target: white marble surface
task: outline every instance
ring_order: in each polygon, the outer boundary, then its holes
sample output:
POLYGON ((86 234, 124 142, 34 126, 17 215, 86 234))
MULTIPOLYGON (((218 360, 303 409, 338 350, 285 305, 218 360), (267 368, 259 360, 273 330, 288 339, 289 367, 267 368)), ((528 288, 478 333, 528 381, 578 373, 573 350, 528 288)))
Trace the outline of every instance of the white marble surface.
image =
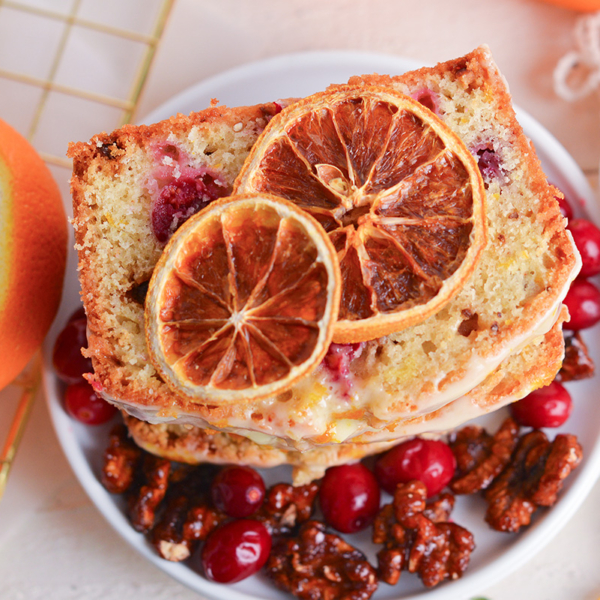
MULTIPOLYGON (((588 173, 595 174, 600 156, 600 101, 596 95, 570 105, 556 96, 552 88, 552 70, 558 59, 573 47, 573 30, 577 14, 533 0, 452 0, 430 0, 418 3, 413 0, 177 0, 140 106, 141 116, 186 87, 230 67, 282 53, 316 49, 353 49, 396 54, 431 62, 457 56, 487 42, 509 82, 515 101, 533 115, 559 139, 588 173)), ((140 558, 107 525, 80 488, 60 450, 42 398, 38 397, 4 498, 0 504, 0 599, 21 600, 118 600, 189 600, 199 597, 140 558)), ((479 594, 493 600, 528 598, 548 600, 594 600, 600 597, 600 571, 597 567, 600 549, 600 484, 596 486, 575 516, 544 550, 504 580, 479 594)), ((17 391, 12 387, 0 392, 0 436, 11 416, 17 391)), ((66 195, 67 171, 54 171, 66 195)), ((140 2, 122 0, 129 10, 144 8, 140 2)), ((35 5, 56 6, 56 0, 35 0, 35 5)), ((0 63, 7 46, 0 43, 0 63)), ((113 127, 107 115, 106 130, 113 127)))

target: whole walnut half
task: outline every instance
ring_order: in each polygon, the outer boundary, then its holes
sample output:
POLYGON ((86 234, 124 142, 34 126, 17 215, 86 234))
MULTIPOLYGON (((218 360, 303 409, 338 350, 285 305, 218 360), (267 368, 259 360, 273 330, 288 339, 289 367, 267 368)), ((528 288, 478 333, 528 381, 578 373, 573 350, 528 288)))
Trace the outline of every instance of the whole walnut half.
POLYGON ((291 533, 296 526, 308 520, 313 512, 315 500, 320 486, 314 482, 301 486, 294 486, 284 483, 276 484, 267 490, 261 509, 251 518, 262 521, 272 535, 283 535, 291 533))
POLYGON ((450 489, 456 494, 472 494, 488 487, 495 478, 509 462, 513 451, 517 443, 519 434, 519 425, 511 418, 507 418, 495 434, 491 435, 480 426, 471 425, 463 428, 453 435, 450 445, 456 459, 457 465, 456 473, 450 485, 450 489))
POLYGON ((452 507, 448 497, 430 503, 429 509, 426 501, 427 493, 425 485, 419 481, 413 481, 397 487, 392 504, 385 505, 375 519, 372 542, 385 544, 378 554, 378 575, 381 580, 391 585, 397 583, 403 570, 418 574, 426 587, 432 587, 447 579, 455 579, 460 578, 468 566, 471 553, 475 547, 473 535, 466 529, 452 522, 441 522, 436 519, 449 515, 448 509, 452 507))
POLYGON ((109 444, 104 453, 101 475, 101 481, 103 485, 110 493, 119 494, 126 492, 132 485, 135 479, 137 471, 142 461, 142 451, 128 436, 127 428, 122 423, 112 429, 109 436, 109 444))
POLYGON ((170 484, 165 501, 165 507, 150 533, 149 538, 161 557, 174 562, 182 561, 188 558, 200 542, 206 539, 213 530, 227 519, 226 515, 215 508, 211 501, 209 491, 211 482, 215 473, 215 468, 211 465, 200 465, 189 472, 180 480, 170 484))
POLYGON ((595 371, 594 363, 589 353, 587 346, 584 341, 579 332, 571 332, 563 331, 565 346, 565 354, 561 368, 555 380, 562 383, 569 381, 585 379, 593 376, 595 371))
POLYGON ((317 521, 307 521, 301 526, 297 537, 281 538, 273 547, 265 568, 267 576, 280 588, 303 600, 368 600, 376 590, 378 586, 376 573, 363 554, 338 536, 327 532, 324 524, 317 521))
POLYGON ((131 489, 128 499, 128 511, 130 520, 133 526, 137 531, 145 533, 149 532, 154 524, 157 510, 166 494, 170 475, 171 461, 146 453, 143 458, 142 468, 139 474, 140 480, 138 486, 131 489))
POLYGON ((552 506, 555 502, 564 480, 579 463, 582 457, 582 449, 575 436, 559 434, 551 443, 542 431, 534 430, 521 437, 508 465, 485 492, 485 496, 488 506, 485 519, 491 527, 499 531, 516 532, 524 525, 528 525, 535 510, 540 506, 552 506))

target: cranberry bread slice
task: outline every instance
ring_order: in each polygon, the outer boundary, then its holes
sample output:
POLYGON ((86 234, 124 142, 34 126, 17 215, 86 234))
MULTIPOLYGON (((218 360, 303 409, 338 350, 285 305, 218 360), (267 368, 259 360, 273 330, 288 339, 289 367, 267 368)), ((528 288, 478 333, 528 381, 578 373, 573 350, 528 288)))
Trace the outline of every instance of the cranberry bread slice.
MULTIPOLYGON (((167 235, 186 215, 182 211, 164 212, 165 204, 176 204, 192 183, 201 199, 227 192, 266 121, 280 109, 277 104, 233 109, 216 107, 185 117, 181 115, 149 127, 131 127, 94 137, 89 144, 72 144, 74 217, 83 298, 89 318, 89 351, 96 373, 89 379, 102 395, 131 414, 152 423, 178 422, 245 435, 275 447, 304 449, 356 439, 373 442, 393 439, 404 421, 433 422, 425 417, 465 396, 553 327, 560 315, 561 302, 578 268, 577 255, 553 196, 556 192, 547 184, 535 154, 515 118, 506 86, 485 47, 459 59, 396 77, 368 76, 352 80, 394 86, 430 105, 478 157, 487 187, 490 239, 479 268, 452 302, 430 319, 403 332, 369 342, 348 354, 343 370, 324 364, 282 396, 225 408, 194 401, 173 393, 162 381, 148 359, 144 338, 143 289, 164 246, 159 238, 166 225, 167 235)), ((558 368, 554 360, 540 359, 544 377, 537 376, 529 363, 523 366, 523 395, 552 376, 558 368)), ((480 403, 488 411, 518 397, 508 391, 480 403)))

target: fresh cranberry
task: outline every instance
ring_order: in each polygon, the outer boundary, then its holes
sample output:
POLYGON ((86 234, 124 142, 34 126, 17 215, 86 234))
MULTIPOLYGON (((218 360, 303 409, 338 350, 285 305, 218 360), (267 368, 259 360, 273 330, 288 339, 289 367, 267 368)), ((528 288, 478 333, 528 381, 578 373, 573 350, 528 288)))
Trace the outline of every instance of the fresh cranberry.
POLYGON ((328 469, 322 481, 319 494, 320 504, 325 520, 333 527, 342 533, 353 533, 363 529, 372 523, 379 509, 380 497, 380 491, 375 477, 369 469, 359 462, 355 464, 332 467, 328 469))
POLYGON ((582 267, 580 272, 580 276, 585 277, 593 276, 600 273, 600 229, 588 220, 579 218, 569 221, 568 228, 572 234, 575 243, 581 255, 582 261, 582 267))
POLYGON ((560 427, 568 418, 572 409, 572 400, 568 391, 559 382, 553 382, 549 385, 536 390, 521 400, 511 405, 511 413, 519 424, 536 428, 551 427, 560 427))
POLYGON ((209 579, 219 583, 233 583, 249 577, 261 569, 269 555, 272 543, 271 536, 263 524, 255 520, 243 519, 227 523, 214 530, 207 539, 201 554, 202 565, 205 573, 209 579))
POLYGON ((456 460, 448 445, 440 441, 415 438, 398 445, 378 458, 375 465, 375 474, 379 483, 388 493, 393 494, 399 483, 406 483, 413 480, 419 480, 425 484, 429 498, 438 493, 449 483, 453 476, 456 466, 456 460))
POLYGON ((201 210, 217 198, 227 195, 227 187, 218 183, 216 179, 207 172, 195 178, 185 177, 174 179, 163 187, 153 206, 151 217, 152 227, 155 235, 159 242, 165 243, 174 232, 189 218, 201 210))
POLYGON ((116 407, 99 397, 89 383, 83 381, 68 386, 65 395, 65 406, 67 411, 72 417, 85 424, 90 425, 99 425, 105 423, 111 419, 118 411, 116 407))
POLYGON ((87 342, 86 331, 87 323, 84 313, 83 317, 76 318, 76 315, 83 309, 79 309, 71 317, 64 328, 56 339, 53 351, 53 365, 57 376, 67 384, 71 384, 84 381, 83 374, 93 372, 91 359, 84 357, 81 352, 81 348, 87 348, 87 342))
POLYGON ((250 467, 240 466, 231 466, 223 469, 215 478, 212 484, 211 491, 213 502, 218 509, 235 518, 243 518, 251 515, 261 506, 265 493, 265 486, 262 478, 259 473, 250 467))
POLYGON ((564 197, 558 196, 554 196, 557 201, 562 215, 570 221, 573 219, 574 214, 571 205, 568 200, 564 197))
POLYGON ((585 279, 577 279, 572 284, 564 300, 570 314, 570 321, 564 324, 564 329, 575 331, 591 327, 600 321, 600 291, 590 282, 585 279))
POLYGON ((80 320, 86 320, 86 315, 85 310, 83 306, 82 306, 75 311, 74 311, 70 317, 69 316, 68 322, 80 320))

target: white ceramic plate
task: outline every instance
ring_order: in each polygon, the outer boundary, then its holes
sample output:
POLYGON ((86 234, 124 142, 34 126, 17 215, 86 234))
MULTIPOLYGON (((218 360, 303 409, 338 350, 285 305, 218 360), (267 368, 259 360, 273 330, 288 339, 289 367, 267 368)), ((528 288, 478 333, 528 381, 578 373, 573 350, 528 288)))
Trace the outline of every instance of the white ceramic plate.
MULTIPOLYGON (((393 587, 382 584, 374 598, 395 599, 427 598, 431 600, 463 599, 481 592, 525 562, 548 543, 579 507, 600 473, 600 411, 596 410, 596 378, 568 385, 574 398, 575 410, 564 429, 579 436, 586 455, 580 467, 570 478, 557 504, 552 509, 540 512, 532 525, 516 535, 493 532, 483 521, 485 506, 481 498, 459 498, 453 519, 474 533, 477 545, 468 571, 461 580, 443 584, 432 590, 425 590, 416 575, 403 574, 398 585, 393 587)), ((48 337, 45 349, 45 389, 54 426, 65 453, 76 475, 94 503, 113 527, 142 555, 181 582, 206 596, 221 600, 290 599, 259 575, 229 587, 210 583, 185 564, 170 563, 159 558, 142 536, 133 530, 123 512, 122 502, 105 491, 98 479, 102 454, 110 426, 86 427, 70 419, 62 408, 63 385, 53 375, 50 358, 54 339, 79 301, 75 253, 71 252, 62 305, 55 326, 48 337)), ((311 52, 279 57, 243 66, 204 81, 169 101, 143 120, 150 123, 179 112, 185 113, 205 108, 214 97, 231 106, 263 102, 294 96, 303 96, 324 89, 331 83, 344 83, 351 75, 376 72, 395 74, 420 66, 415 62, 397 57, 351 52, 311 52)), ((600 223, 600 211, 587 181, 573 160, 553 137, 530 116, 518 110, 519 118, 528 136, 533 140, 550 181, 560 187, 571 201, 578 199, 580 203, 576 210, 600 223)), ((593 355, 599 361, 600 349, 592 330, 586 337, 593 355)), ((348 537, 349 541, 368 547, 368 533, 348 537)), ((265 474, 268 484, 285 475, 285 470, 278 469, 265 474)), ((502 419, 501 413, 485 417, 484 423, 494 426, 502 419)), ((375 552, 369 548, 368 553, 373 562, 375 552)))

